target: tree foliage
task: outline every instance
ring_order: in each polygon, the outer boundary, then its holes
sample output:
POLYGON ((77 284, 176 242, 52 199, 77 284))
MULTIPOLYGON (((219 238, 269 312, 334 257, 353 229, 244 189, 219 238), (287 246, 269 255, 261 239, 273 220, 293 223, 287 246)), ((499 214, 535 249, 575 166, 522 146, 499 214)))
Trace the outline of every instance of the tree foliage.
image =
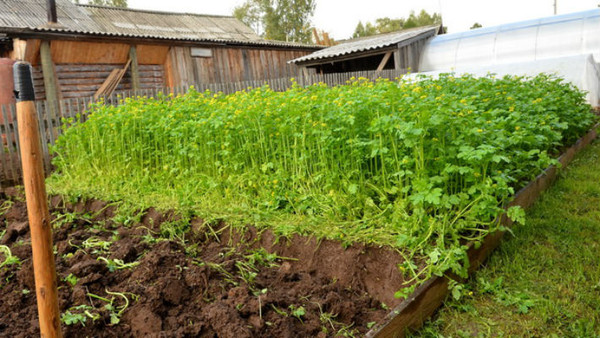
POLYGON ((402 18, 394 19, 387 17, 376 19, 374 23, 366 22, 364 25, 361 21, 358 24, 353 35, 353 38, 368 36, 411 28, 438 24, 442 24, 442 18, 440 14, 436 13, 430 14, 424 10, 422 10, 418 15, 412 10, 408 18, 402 18))
POLYGON ((470 27, 471 31, 473 29, 481 28, 483 27, 480 23, 476 22, 470 27))
POLYGON ((246 1, 245 3, 239 6, 234 8, 233 16, 254 30, 260 35, 263 35, 264 33, 262 22, 262 15, 259 1, 246 1))
MULTIPOLYGON (((86 4, 104 6, 112 7, 116 7, 127 8, 128 6, 128 0, 88 0, 86 4)), ((75 3, 78 4, 80 3, 80 0, 74 0, 75 3)))
POLYGON ((246 0, 246 2, 234 9, 233 15, 238 19, 255 30, 260 35, 268 39, 309 43, 311 39, 310 19, 314 13, 315 5, 315 0, 246 0))
POLYGON ((440 14, 434 13, 431 15, 424 10, 420 10, 422 11, 417 15, 412 10, 409 16, 406 20, 403 27, 404 29, 416 27, 420 27, 429 25, 440 24, 442 23, 442 18, 440 14))

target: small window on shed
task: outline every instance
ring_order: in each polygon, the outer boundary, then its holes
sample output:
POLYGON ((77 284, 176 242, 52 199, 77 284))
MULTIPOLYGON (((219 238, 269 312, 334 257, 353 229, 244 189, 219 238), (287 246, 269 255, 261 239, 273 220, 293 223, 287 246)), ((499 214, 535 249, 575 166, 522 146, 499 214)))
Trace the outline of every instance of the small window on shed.
POLYGON ((195 47, 191 48, 191 56, 194 57, 201 57, 208 58, 212 57, 212 50, 208 48, 193 48, 195 47))

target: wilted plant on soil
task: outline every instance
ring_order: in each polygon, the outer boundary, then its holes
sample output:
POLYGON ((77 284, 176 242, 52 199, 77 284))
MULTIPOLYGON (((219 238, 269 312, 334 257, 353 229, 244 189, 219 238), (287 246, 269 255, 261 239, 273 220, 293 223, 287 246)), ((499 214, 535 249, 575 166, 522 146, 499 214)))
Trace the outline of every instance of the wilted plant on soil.
POLYGON ((4 258, 3 259, 0 263, 0 269, 11 265, 18 265, 21 263, 20 259, 16 256, 12 255, 12 253, 9 247, 5 245, 0 245, 0 258, 4 258))
POLYGON ((125 263, 123 260, 119 259, 114 259, 106 258, 101 256, 97 258, 97 260, 102 261, 106 264, 107 267, 110 272, 113 272, 117 270, 127 269, 135 267, 141 263, 139 262, 135 262, 125 263))

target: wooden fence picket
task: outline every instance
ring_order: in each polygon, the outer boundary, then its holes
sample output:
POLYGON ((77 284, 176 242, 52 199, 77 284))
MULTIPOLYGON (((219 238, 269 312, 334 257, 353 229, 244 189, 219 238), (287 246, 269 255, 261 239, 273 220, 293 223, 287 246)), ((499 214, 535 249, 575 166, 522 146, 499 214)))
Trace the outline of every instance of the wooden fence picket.
POLYGON ((49 105, 48 101, 41 102, 39 100, 36 105, 37 115, 39 123, 38 127, 40 134, 41 144, 43 155, 44 172, 49 173, 50 169, 50 157, 48 145, 48 141, 49 139, 43 115, 49 109, 49 105))
POLYGON ((8 126, 7 115, 6 110, 9 108, 3 104, 0 108, 3 121, 2 125, 3 129, 3 144, 2 159, 3 177, 7 180, 13 180, 17 178, 13 171, 12 160, 12 136, 9 131, 8 126), (6 146, 3 145, 6 144, 6 146))

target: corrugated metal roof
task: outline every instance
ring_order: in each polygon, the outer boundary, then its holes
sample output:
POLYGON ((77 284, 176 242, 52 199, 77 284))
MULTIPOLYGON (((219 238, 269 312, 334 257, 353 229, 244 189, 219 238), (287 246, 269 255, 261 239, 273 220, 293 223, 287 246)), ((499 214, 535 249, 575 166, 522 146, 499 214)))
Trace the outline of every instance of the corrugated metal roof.
POLYGON ((172 13, 102 7, 86 5, 82 5, 78 7, 85 12, 94 22, 101 26, 98 32, 113 34, 122 34, 138 36, 148 36, 172 39, 217 40, 226 40, 255 41, 262 40, 256 33, 233 17, 172 13))
MULTIPOLYGON (((0 24, 2 27, 17 28, 28 28, 33 29, 47 25, 47 13, 45 1, 37 0, 0 0, 0 24)), ((84 31, 98 31, 100 27, 96 25, 92 19, 79 9, 79 7, 68 0, 56 0, 57 8, 57 17, 64 30, 75 31, 79 30, 84 31)))
POLYGON ((374 50, 391 46, 421 35, 427 37, 435 35, 439 29, 439 25, 435 25, 404 30, 372 36, 350 40, 331 47, 326 48, 296 59, 289 61, 289 63, 300 63, 313 60, 328 59, 365 51, 374 50))
POLYGON ((233 17, 228 16, 205 15, 185 13, 175 13, 74 4, 69 0, 56 0, 57 7, 58 25, 48 26, 47 21, 46 0, 0 0, 0 27, 10 28, 27 29, 37 32, 73 33, 105 36, 206 42, 227 43, 287 47, 320 48, 316 46, 268 40, 264 40, 248 27, 233 17))

